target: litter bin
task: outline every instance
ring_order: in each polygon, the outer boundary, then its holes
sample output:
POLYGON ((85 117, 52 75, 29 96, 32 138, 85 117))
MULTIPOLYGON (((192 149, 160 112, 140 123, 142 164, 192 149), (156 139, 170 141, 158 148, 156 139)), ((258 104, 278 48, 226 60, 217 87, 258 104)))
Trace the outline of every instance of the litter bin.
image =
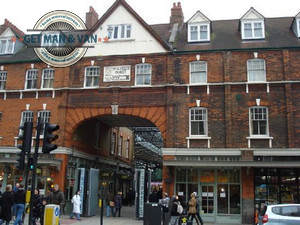
POLYGON ((143 224, 144 225, 161 225, 162 217, 162 209, 161 204, 155 203, 145 203, 144 211, 143 224))
POLYGON ((58 225, 59 223, 60 209, 60 205, 50 204, 45 206, 44 219, 44 224, 47 225, 58 225))

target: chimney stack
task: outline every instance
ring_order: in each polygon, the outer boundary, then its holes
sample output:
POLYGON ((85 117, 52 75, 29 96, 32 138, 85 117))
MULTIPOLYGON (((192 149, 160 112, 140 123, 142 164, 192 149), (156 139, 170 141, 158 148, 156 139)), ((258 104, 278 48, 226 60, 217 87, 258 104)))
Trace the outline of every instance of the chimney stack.
POLYGON ((173 3, 173 8, 171 8, 171 9, 170 25, 172 28, 174 24, 177 23, 178 23, 179 27, 181 27, 182 26, 184 22, 184 18, 182 9, 181 4, 179 1, 176 6, 176 3, 173 3))
POLYGON ((98 21, 98 17, 99 17, 97 13, 91 5, 89 10, 90 11, 86 13, 86 23, 87 29, 88 29, 92 28, 94 24, 98 21))

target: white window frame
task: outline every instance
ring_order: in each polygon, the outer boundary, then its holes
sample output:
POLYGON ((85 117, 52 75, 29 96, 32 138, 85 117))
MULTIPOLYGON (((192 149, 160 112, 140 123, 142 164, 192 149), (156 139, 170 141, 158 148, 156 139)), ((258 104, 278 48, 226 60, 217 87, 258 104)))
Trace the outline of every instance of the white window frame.
POLYGON ((242 39, 264 39, 265 37, 265 28, 264 21, 260 20, 254 20, 252 21, 243 21, 242 24, 242 39), (255 33, 255 24, 261 24, 261 34, 262 32, 261 36, 256 36, 255 33), (246 29, 245 24, 250 24, 251 26, 251 36, 247 37, 246 38, 246 34, 245 29, 246 29))
POLYGON ((85 68, 84 85, 85 88, 90 88, 99 87, 100 71, 100 67, 98 66, 89 66, 85 68), (89 79, 91 79, 91 84, 89 85, 87 85, 88 78, 89 79), (89 70, 93 70, 92 74, 91 71, 88 73, 89 70), (98 70, 98 72, 97 74, 95 70, 98 70))
POLYGON ((37 89, 37 85, 38 71, 37 69, 30 69, 26 71, 25 89, 27 90, 36 89, 37 89), (34 87, 32 86, 29 88, 28 87, 29 81, 31 84, 32 85, 33 82, 34 86, 34 87), (32 75, 36 77, 34 77, 32 78, 28 76, 32 75), (35 74, 32 74, 33 73, 35 74))
POLYGON ((47 69, 43 69, 42 76, 41 90, 42 89, 53 89, 54 77, 55 70, 52 68, 45 68, 47 69), (46 87, 43 86, 46 85, 46 87))
POLYGON ((111 135, 111 148, 110 153, 113 155, 115 155, 116 142, 117 136, 116 132, 112 132, 111 135))
MULTIPOLYGON (((249 108, 249 129, 250 137, 269 137, 269 130, 268 113, 268 109, 267 107, 259 106, 254 106, 249 108), (266 123, 266 134, 260 134, 260 126, 258 125, 259 132, 258 134, 254 134, 254 128, 253 121, 265 121, 266 123), (261 118, 256 119, 252 119, 253 110, 258 110, 261 109, 265 111, 266 112, 262 112, 262 116, 265 115, 265 119, 261 118)), ((255 112, 254 111, 254 116, 258 117, 259 115, 259 113, 255 112)))
POLYGON ((206 42, 210 41, 210 23, 191 23, 193 24, 188 24, 188 42, 206 42), (197 37, 196 39, 192 39, 192 34, 191 34, 193 27, 196 27, 196 31, 197 37), (206 28, 207 37, 206 38, 202 38, 203 27, 204 28, 206 28))
POLYGON ((299 39, 300 37, 300 19, 297 19, 296 27, 298 36, 299 39))
POLYGON ((41 118, 41 122, 42 126, 40 134, 41 137, 45 136, 44 135, 44 131, 45 125, 46 123, 50 123, 51 111, 47 110, 41 110, 43 111, 38 111, 38 117, 41 118))
POLYGON ((207 108, 199 107, 194 107, 189 110, 189 137, 207 137, 208 135, 208 121, 207 108), (192 123, 194 122, 199 123, 203 122, 203 128, 204 134, 192 134, 192 123), (197 119, 193 118, 193 111, 197 111, 196 110, 205 112, 204 114, 204 118, 202 119, 197 119))
POLYGON ((123 142, 123 136, 121 135, 119 136, 118 145, 118 156, 122 156, 122 152, 123 142))
POLYGON ((13 54, 14 50, 15 42, 12 42, 11 38, 13 38, 11 37, 9 38, 1 38, 0 41, 0 55, 9 54, 13 54), (5 50, 3 47, 3 43, 6 42, 5 45, 5 50))
POLYGON ((0 71, 0 90, 5 90, 6 86, 7 76, 7 71, 0 71))
POLYGON ((60 43, 59 37, 60 33, 61 32, 48 31, 44 31, 42 34, 41 46, 46 48, 49 47, 58 47, 62 44, 63 44, 65 43, 60 43), (45 36, 51 36, 50 41, 45 43, 45 36), (58 41, 54 43, 53 41, 53 37, 56 36, 58 41))
POLYGON ((116 25, 108 25, 107 30, 107 37, 111 40, 121 40, 132 39, 132 24, 120 24, 116 25))
POLYGON ((129 137, 126 141, 126 150, 125 154, 126 158, 129 158, 129 154, 130 144, 130 139, 129 137))
MULTIPOLYGON (((33 122, 33 111, 26 110, 28 111, 22 111, 21 114, 20 126, 23 126, 25 122, 33 122)), ((22 131, 24 130, 19 129, 19 135, 22 135, 22 131)))
POLYGON ((152 66, 151 64, 143 63, 141 64, 136 64, 135 69, 135 85, 138 86, 149 86, 151 85, 152 73, 152 66), (142 77, 142 83, 139 83, 140 77, 142 77), (149 77, 149 83, 145 82, 147 81, 147 77, 149 77))
POLYGON ((190 74, 190 84, 206 84, 207 82, 207 62, 205 61, 192 61, 194 62, 190 62, 189 68, 190 74), (197 73, 199 77, 204 76, 205 76, 205 81, 201 82, 193 82, 192 76, 193 77, 194 75, 195 77, 197 73), (201 69, 197 71, 195 70, 194 72, 194 65, 196 64, 200 64, 205 66, 205 68, 206 69, 202 70, 201 69))
MULTIPOLYGON (((266 82, 266 64, 264 59, 254 58, 256 59, 248 59, 247 62, 247 79, 249 83, 255 83, 266 82), (262 73, 258 75, 263 76, 263 79, 259 80, 250 80, 251 73, 255 72, 255 70, 258 74, 259 72, 262 73), (250 64, 251 62, 255 62, 255 61, 259 62, 263 62, 263 68, 249 68, 251 67, 250 64)), ((256 76, 258 76, 257 74, 256 76)))

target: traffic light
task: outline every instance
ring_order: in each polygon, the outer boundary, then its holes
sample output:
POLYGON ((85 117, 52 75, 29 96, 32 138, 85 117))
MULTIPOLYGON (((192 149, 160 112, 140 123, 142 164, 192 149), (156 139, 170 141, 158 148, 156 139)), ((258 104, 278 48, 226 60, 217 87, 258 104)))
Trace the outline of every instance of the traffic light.
POLYGON ((30 157, 28 160, 28 168, 31 170, 35 169, 34 168, 34 161, 33 157, 30 157))
POLYGON ((30 153, 31 149, 32 133, 33 122, 25 122, 23 126, 22 124, 19 128, 21 131, 19 136, 18 137, 22 142, 22 144, 18 144, 17 146, 21 151, 17 153, 18 156, 16 160, 18 162, 16 165, 16 167, 20 170, 24 170, 25 159, 26 153, 30 153))
POLYGON ((44 136, 43 143, 42 152, 46 154, 51 154, 49 153, 57 148, 57 145, 51 143, 54 141, 57 139, 58 139, 58 135, 53 134, 53 132, 57 131, 59 129, 59 125, 55 124, 46 123, 45 126, 44 132, 44 136))

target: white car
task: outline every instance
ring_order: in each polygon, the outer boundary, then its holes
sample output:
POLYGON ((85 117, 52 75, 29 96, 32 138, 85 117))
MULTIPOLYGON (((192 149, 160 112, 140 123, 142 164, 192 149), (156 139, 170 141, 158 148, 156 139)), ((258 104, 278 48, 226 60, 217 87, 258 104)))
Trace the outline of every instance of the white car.
POLYGON ((299 225, 300 223, 300 204, 280 204, 276 205, 268 205, 264 207, 259 217, 259 225, 299 225))

